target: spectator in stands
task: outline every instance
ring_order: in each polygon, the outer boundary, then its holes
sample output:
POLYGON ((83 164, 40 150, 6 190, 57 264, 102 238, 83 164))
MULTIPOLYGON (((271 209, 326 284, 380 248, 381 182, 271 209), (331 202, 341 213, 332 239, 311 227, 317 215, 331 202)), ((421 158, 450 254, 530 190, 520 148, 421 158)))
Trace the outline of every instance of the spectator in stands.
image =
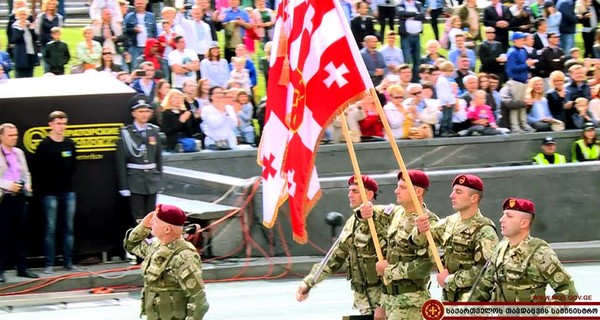
MULTIPOLYGON (((407 88, 409 98, 405 99, 403 103, 404 108, 407 109, 411 107, 415 107, 418 118, 414 119, 413 127, 420 127, 421 124, 427 124, 432 133, 436 126, 440 115, 440 107, 439 100, 435 99, 431 99, 433 92, 433 85, 430 83, 419 84, 415 83, 410 83, 407 88), (425 91, 429 91, 426 95, 425 91)), ((431 133, 428 137, 432 137, 431 133)))
MULTIPOLYGON (((16 16, 16 10, 20 8, 27 8, 27 4, 26 0, 15 0, 12 7, 12 12, 8 18, 8 20, 6 32, 7 36, 7 40, 9 43, 7 50, 9 52, 11 52, 14 45, 11 44, 10 41, 12 37, 12 26, 17 19, 16 16)), ((35 16, 34 18, 30 13, 27 18, 27 20, 33 25, 34 20, 35 16)))
MULTIPOLYGON (((365 118, 366 114, 362 108, 362 101, 352 104, 344 110, 346 120, 348 127, 350 137, 353 143, 361 142, 361 133, 360 128, 359 121, 365 118)), ((333 143, 345 142, 345 140, 342 129, 341 117, 337 116, 332 125, 333 129, 332 138, 333 143)))
POLYGON ((202 112, 203 121, 202 124, 202 130, 206 136, 205 141, 206 148, 212 150, 228 150, 237 147, 237 140, 235 132, 238 122, 237 116, 233 106, 228 103, 225 91, 222 87, 214 86, 209 91, 209 99, 211 104, 203 107, 202 112))
POLYGON ((434 65, 436 60, 440 58, 446 59, 443 55, 439 54, 440 44, 437 40, 428 40, 426 44, 426 46, 425 51, 426 55, 422 56, 420 62, 420 64, 427 64, 434 65))
POLYGON ((133 12, 133 7, 130 6, 128 0, 119 0, 119 10, 123 18, 130 12, 133 12))
POLYGON ((193 117, 192 118, 193 123, 192 127, 194 130, 194 137, 199 140, 204 141, 204 136, 202 132, 200 127, 202 120, 202 105, 200 105, 200 101, 196 98, 197 86, 197 82, 190 80, 186 80, 183 85, 182 89, 184 97, 184 104, 187 110, 192 112, 193 117))
POLYGON ((201 72, 203 78, 208 79, 211 85, 215 86, 219 86, 225 88, 229 80, 229 69, 227 61, 221 57, 220 53, 220 49, 218 43, 214 42, 209 48, 206 56, 200 64, 200 68, 201 72))
POLYGON ((536 51, 538 55, 541 55, 543 48, 549 46, 549 42, 547 30, 548 26, 545 18, 539 18, 534 22, 534 27, 536 31, 534 34, 534 44, 533 46, 536 51))
POLYGON ((560 35, 560 26, 562 19, 562 13, 556 9, 553 1, 546 1, 544 4, 544 15, 547 21, 548 26, 546 31, 549 33, 551 32, 560 35))
POLYGON ((0 79, 9 79, 9 75, 8 74, 12 69, 12 61, 8 52, 0 50, 0 68, 1 66, 3 72, 3 76, 0 79))
POLYGON ((274 31, 273 27, 275 23, 276 17, 274 11, 271 9, 266 7, 266 0, 254 0, 255 8, 252 12, 250 17, 256 34, 261 42, 265 44, 273 39, 273 35, 274 31))
POLYGON ((537 0, 529 6, 534 20, 537 22, 540 19, 544 19, 543 14, 544 16, 543 9, 545 0, 537 0))
POLYGON ((381 141, 383 136, 383 125, 379 116, 376 110, 375 102, 372 96, 367 93, 361 102, 361 106, 365 113, 365 118, 359 121, 360 130, 362 135, 360 140, 364 142, 369 141, 381 141))
POLYGON ((541 149, 543 151, 537 154, 533 157, 533 165, 539 165, 562 164, 567 163, 565 156, 556 152, 557 147, 554 138, 550 137, 546 137, 542 142, 541 149))
POLYGON ((423 82, 431 82, 431 74, 434 67, 428 64, 421 64, 419 67, 419 81, 422 85, 423 82))
POLYGON ((366 36, 364 39, 365 46, 361 50, 361 55, 369 74, 374 86, 379 85, 383 79, 383 76, 387 73, 387 69, 383 55, 378 51, 376 50, 377 44, 377 37, 373 36, 366 36))
MULTIPOLYGON (((63 16, 57 13, 56 14, 58 2, 57 0, 42 0, 41 7, 41 13, 37 15, 36 19, 34 23, 36 32, 38 37, 39 44, 41 45, 41 52, 43 57, 46 49, 46 45, 51 41, 52 41, 51 30, 53 27, 57 27, 62 28, 63 24, 63 16)), ((44 71, 49 73, 49 68, 44 62, 44 71)))
MULTIPOLYGON (((383 0, 371 0, 371 10, 376 18, 377 18, 379 23, 380 29, 379 39, 383 39, 385 34, 386 24, 386 19, 389 29, 390 30, 394 30, 394 25, 396 17, 397 9, 395 1, 383 0)), ((398 32, 402 35, 402 32, 398 32)))
POLYGON ((264 76, 265 92, 267 87, 268 83, 269 66, 270 62, 272 44, 271 40, 265 44, 263 51, 264 49, 264 55, 259 58, 259 67, 262 72, 263 78, 264 76))
POLYGON ((200 67, 198 57, 195 51, 186 48, 186 42, 181 35, 175 37, 174 42, 175 40, 176 49, 169 54, 169 65, 173 73, 173 79, 172 84, 174 88, 182 88, 184 80, 191 80, 196 81, 196 71, 198 71, 200 67))
POLYGON ((160 126, 162 122, 162 108, 161 104, 164 99, 171 89, 171 87, 168 81, 164 79, 161 79, 157 81, 155 88, 154 101, 153 99, 152 104, 153 114, 151 120, 150 118, 150 123, 160 126))
POLYGON ((201 108, 205 105, 209 105, 209 92, 211 85, 209 80, 205 78, 198 80, 197 84, 196 99, 199 103, 200 108, 201 108))
POLYGON ((486 92, 482 90, 478 90, 473 94, 473 98, 470 105, 467 110, 467 116, 471 124, 471 125, 467 131, 466 135, 495 135, 500 133, 494 116, 491 107, 485 104, 486 98, 486 92))
MULTIPOLYGON (((532 77, 529 81, 525 97, 525 103, 528 109, 529 109, 528 120, 529 125, 537 131, 552 131, 552 125, 560 121, 553 118, 549 108, 547 99, 544 95, 544 83, 542 78, 538 77, 532 77)), ((564 130, 564 122, 562 127, 564 130)))
POLYGON ((426 4, 427 12, 431 18, 431 24, 433 32, 434 32, 435 40, 440 40, 438 24, 438 19, 444 12, 447 7, 445 0, 428 0, 424 3, 426 4))
MULTIPOLYGON (((573 101, 566 101, 565 77, 564 73, 560 71, 554 71, 550 74, 549 81, 550 88, 547 92, 546 97, 548 101, 548 106, 553 118, 564 122, 567 129, 572 129, 572 121, 567 121, 567 111, 573 107, 573 101)), ((570 115, 573 114, 569 111, 570 115)))
POLYGON ((251 27, 250 23, 250 19, 247 13, 240 8, 240 0, 228 0, 229 7, 223 10, 223 11, 219 17, 220 21, 223 23, 225 32, 225 59, 230 61, 231 57, 235 56, 236 46, 243 43, 243 39, 245 34, 245 30, 251 27))
POLYGON ((404 58, 402 50, 396 46, 396 35, 394 31, 390 30, 387 34, 386 40, 388 44, 381 46, 379 50, 384 58, 385 64, 387 67, 388 73, 393 70, 399 65, 404 63, 404 58))
POLYGON ((408 64, 405 63, 398 66, 395 71, 399 76, 399 82, 398 84, 405 90, 404 95, 405 93, 405 97, 407 97, 407 93, 406 89, 409 84, 410 84, 412 79, 413 79, 413 75, 412 70, 408 64))
MULTIPOLYGON (((565 98, 567 102, 572 102, 581 97, 586 98, 588 101, 591 100, 591 90, 586 80, 585 68, 580 65, 574 65, 569 68, 569 72, 571 81, 566 87, 566 91, 565 98)), ((578 111, 574 108, 570 108, 565 105, 566 113, 566 125, 567 129, 576 128, 572 121, 573 115, 578 111)))
MULTIPOLYGON (((374 30, 375 21, 374 17, 368 15, 369 4, 365 1, 356 1, 355 4, 356 10, 358 14, 351 20, 350 25, 352 33, 357 44, 360 50, 363 48, 363 41, 365 37, 370 35, 375 36, 375 28, 374 30)), ((392 28, 389 32, 393 32, 392 28)))
MULTIPOLYGON (((471 123, 468 117, 468 111, 467 113, 468 106, 465 100, 457 98, 456 103, 453 107, 452 120, 451 118, 452 123, 451 127, 454 133, 446 136, 448 137, 457 136, 466 132, 463 131, 471 127, 471 123)), ((458 90, 458 85, 454 81, 451 85, 453 94, 457 95, 458 90)), ((444 137, 444 135, 441 136, 444 137)))
POLYGON ((469 69, 474 70, 476 63, 476 56, 475 51, 467 48, 465 43, 466 37, 464 33, 459 33, 455 35, 455 48, 450 50, 448 54, 448 59, 454 64, 458 66, 458 58, 464 55, 468 56, 469 62, 469 69))
POLYGON ((477 0, 467 0, 467 2, 462 5, 458 8, 457 12, 462 24, 460 29, 466 29, 470 36, 469 38, 475 41, 481 40, 480 29, 480 22, 479 13, 477 9, 477 0))
MULTIPOLYGON (((106 9, 110 11, 111 16, 113 16, 115 21, 119 23, 123 23, 123 18, 127 12, 127 9, 124 13, 121 7, 121 2, 117 0, 91 0, 89 8, 89 15, 92 21, 96 20, 100 20, 104 14, 104 10, 106 9)), ((124 6, 128 8, 128 4, 126 2, 124 6)))
POLYGON ((147 38, 158 38, 155 18, 152 13, 146 11, 147 0, 134 0, 134 12, 131 12, 126 15, 123 22, 124 28, 124 32, 127 36, 129 41, 129 52, 133 61, 135 61, 144 51, 147 38))
POLYGON ((575 100, 574 103, 576 110, 572 117, 573 124, 576 129, 582 129, 586 123, 592 123, 596 127, 598 127, 598 123, 593 117, 591 113, 588 108, 588 99, 581 97, 575 100))
POLYGON ((465 54, 461 54, 458 58, 456 63, 457 69, 454 76, 455 81, 459 88, 459 95, 463 93, 464 89, 463 78, 469 75, 476 75, 471 69, 471 59, 465 54))
POLYGON ((501 43, 495 40, 496 35, 494 27, 485 27, 485 34, 486 40, 480 44, 478 53, 481 61, 479 72, 484 72, 490 74, 495 74, 503 78, 505 68, 506 58, 504 49, 501 43))
POLYGON ((234 81, 233 82, 237 84, 237 86, 245 91, 249 94, 251 93, 251 85, 248 71, 245 67, 246 63, 246 58, 242 57, 232 57, 233 70, 231 70, 230 75, 230 82, 234 81))
POLYGON ((511 20, 512 16, 508 8, 503 5, 500 0, 490 0, 491 4, 484 9, 484 26, 489 27, 493 27, 496 32, 496 41, 500 42, 503 46, 505 51, 509 48, 509 40, 508 36, 509 30, 509 23, 511 20))
POLYGON ((175 49, 173 39, 178 35, 173 29, 173 23, 169 21, 165 20, 161 23, 162 27, 162 33, 160 33, 157 39, 159 42, 160 47, 165 47, 162 57, 164 59, 168 59, 168 55, 175 49))
POLYGON ((596 126, 590 122, 584 124, 582 132, 582 137, 574 142, 572 146, 572 162, 580 162, 589 161, 600 160, 600 145, 598 145, 596 140, 597 138, 596 126))
POLYGON ((552 33, 548 33, 547 36, 548 45, 541 50, 541 54, 539 58, 540 62, 536 65, 540 68, 540 76, 543 78, 548 78, 552 72, 557 71, 561 71, 566 60, 566 56, 563 50, 559 47, 560 35, 552 33))
POLYGON ((252 121, 254 110, 253 106, 251 102, 250 95, 245 91, 241 90, 236 93, 235 97, 235 106, 234 106, 239 122, 237 129, 238 133, 238 141, 243 144, 255 145, 255 138, 254 127, 252 121))
POLYGON ((186 49, 191 49, 198 55, 198 61, 201 61, 212 43, 218 39, 212 39, 210 26, 203 21, 203 11, 198 5, 194 5, 191 10, 191 20, 184 18, 184 8, 181 8, 177 14, 175 22, 185 39, 187 44, 186 49))
POLYGON ((196 5, 199 5, 203 12, 203 18, 204 22, 208 24, 211 29, 211 39, 218 39, 217 30, 222 29, 222 25, 220 21, 218 21, 219 17, 219 11, 211 12, 211 5, 210 0, 196 0, 196 5))
POLYGON ((510 22, 510 29, 516 32, 518 31, 526 33, 532 32, 533 24, 533 18, 531 13, 529 7, 525 5, 525 0, 515 0, 513 5, 510 6, 510 11, 512 15, 512 18, 510 22))
POLYGON ((96 69, 100 65, 102 53, 102 45, 98 42, 93 40, 93 30, 91 26, 87 26, 83 28, 84 41, 77 44, 77 57, 82 64, 84 70, 96 69))
POLYGON ((442 109, 442 116, 439 133, 441 137, 451 137, 456 135, 452 128, 453 111, 456 105, 456 94, 453 92, 451 83, 456 83, 453 77, 454 71, 454 65, 449 61, 445 61, 440 66, 441 76, 438 76, 434 83, 435 85, 436 98, 440 100, 440 104, 442 109))
MULTIPOLYGON (((256 69, 255 65, 252 58, 247 49, 246 45, 242 44, 238 44, 235 49, 235 57, 242 57, 246 59, 244 68, 248 70, 252 89, 257 85, 258 81, 256 69)), ((229 70, 233 70, 233 63, 234 62, 230 61, 229 70)))
POLYGON ((35 66, 40 64, 36 50, 36 45, 37 37, 34 31, 34 25, 28 20, 29 12, 27 8, 22 7, 15 10, 16 21, 10 26, 11 32, 10 44, 14 46, 12 49, 15 67, 15 74, 16 78, 33 77, 33 71, 35 66))
POLYGON ((592 89, 592 95, 593 99, 590 102, 588 106, 589 111, 592 115, 592 118, 597 122, 595 123, 600 123, 600 99, 599 95, 600 91, 600 84, 596 84, 592 89))
POLYGON ((585 52, 583 56, 584 58, 588 58, 592 57, 592 49, 594 41, 594 33, 596 30, 598 23, 598 14, 596 9, 591 0, 577 0, 575 9, 579 22, 583 25, 582 32, 582 37, 584 42, 584 46, 585 52))
POLYGON ((64 75, 65 71, 65 67, 70 59, 70 55, 67 44, 61 41, 61 30, 58 26, 51 29, 51 35, 53 40, 48 43, 45 50, 43 54, 43 58, 45 63, 48 67, 48 72, 57 75, 64 75))
MULTIPOLYGON (((416 108, 407 108, 405 109, 403 104, 405 91, 400 85, 390 85, 387 89, 389 100, 383 108, 390 126, 393 135, 393 139, 403 139, 408 137, 408 132, 410 128, 409 122, 407 121, 407 114, 413 111, 416 116, 416 108), (407 126, 404 126, 406 122, 407 126)), ((384 135, 385 140, 390 138, 384 135)))
POLYGON ((450 31, 449 29, 448 34, 449 48, 451 49, 455 49, 456 47, 455 38, 457 34, 464 34, 464 30, 462 28, 462 22, 459 16, 458 15, 454 15, 449 18, 450 31))
POLYGON ((161 104, 163 110, 162 115, 161 131, 165 133, 166 137, 166 143, 165 150, 172 152, 176 150, 176 146, 181 138, 193 138, 195 131, 193 127, 194 122, 192 112, 185 109, 183 93, 176 89, 171 89, 161 104))
MULTIPOLYGON (((521 32, 515 32, 512 37, 514 45, 507 53, 506 73, 509 79, 507 83, 510 90, 508 96, 510 96, 509 100, 524 101, 527 84, 529 70, 537 61, 527 58, 527 52, 523 47, 527 35, 521 32)), ((510 119, 511 131, 518 134, 521 130, 530 131, 534 131, 527 123, 527 117, 525 107, 520 107, 510 110, 510 119)))
POLYGON ((413 70, 413 82, 417 82, 416 76, 418 73, 418 67, 420 59, 421 50, 420 49, 420 35, 423 31, 423 22, 425 18, 425 11, 420 1, 414 0, 405 0, 397 5, 397 14, 399 21, 398 31, 401 38, 401 47, 403 51, 405 64, 406 63, 412 64, 413 70))
MULTIPOLYGON (((495 107, 494 112, 495 118, 498 124, 502 116, 501 109, 502 99, 500 94, 498 90, 500 83, 500 78, 495 74, 489 74, 489 87, 488 92, 492 95, 494 102, 495 107)), ((481 84, 481 80, 480 83, 480 87, 484 87, 481 84)))
POLYGON ((144 53, 137 58, 132 65, 133 69, 138 69, 143 62, 151 62, 156 70, 154 74, 155 79, 160 79, 164 78, 169 80, 171 72, 169 67, 169 63, 167 60, 163 59, 160 50, 161 46, 158 40, 153 38, 148 38, 145 45, 144 49, 144 53))
POLYGON ((102 53, 102 57, 101 64, 96 70, 102 72, 107 72, 115 77, 119 73, 117 72, 123 71, 121 65, 117 64, 114 63, 113 56, 112 52, 107 48, 104 48, 102 53))
POLYGON ((578 18, 575 13, 575 9, 574 5, 573 0, 558 0, 556 3, 556 9, 560 12, 562 16, 561 21, 559 28, 560 36, 560 40, 561 46, 564 52, 569 52, 574 45, 574 39, 576 31, 576 26, 578 22, 578 18))
POLYGON ((125 35, 124 37, 121 23, 112 18, 111 10, 107 8, 103 8, 101 11, 102 13, 100 21, 93 21, 92 26, 94 34, 94 40, 100 43, 105 50, 108 49, 113 55, 112 60, 115 64, 122 65, 123 61, 122 53, 125 51, 125 35))
POLYGON ((146 96, 148 101, 153 101, 156 89, 155 72, 155 68, 152 62, 146 61, 139 65, 139 69, 134 70, 132 75, 135 79, 130 86, 137 92, 146 96), (142 71, 138 74, 138 71, 142 71))
POLYGON ((464 88, 463 93, 458 97, 461 99, 465 100, 467 106, 470 106, 475 94, 479 89, 479 80, 477 76, 475 75, 468 75, 463 78, 463 82, 464 88))

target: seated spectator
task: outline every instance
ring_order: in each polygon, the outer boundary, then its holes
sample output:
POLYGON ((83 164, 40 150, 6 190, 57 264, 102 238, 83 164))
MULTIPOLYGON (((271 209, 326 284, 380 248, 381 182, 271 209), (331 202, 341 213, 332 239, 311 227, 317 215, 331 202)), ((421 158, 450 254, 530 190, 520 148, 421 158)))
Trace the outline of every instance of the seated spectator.
POLYGON ((39 59, 36 50, 37 46, 36 45, 37 37, 34 31, 34 24, 32 24, 28 18, 30 16, 29 11, 25 6, 14 10, 16 21, 11 24, 7 29, 10 33, 9 43, 12 48, 12 54, 14 62, 15 72, 15 77, 18 78, 33 77, 34 66, 39 65, 39 59))
POLYGON ((600 84, 596 84, 592 89, 592 95, 593 99, 589 102, 588 108, 589 112, 592 114, 592 119, 593 119, 598 123, 600 123, 600 95, 599 97, 600 89, 600 84))
POLYGON ((476 63, 477 58, 475 52, 473 50, 466 47, 466 37, 464 33, 460 33, 455 36, 455 47, 448 52, 448 59, 454 64, 458 67, 458 59, 463 56, 467 56, 469 60, 469 70, 474 70, 476 63))
POLYGON ((425 64, 434 65, 437 59, 442 58, 446 58, 438 52, 441 47, 440 43, 436 40, 432 39, 433 40, 428 40, 426 44, 425 51, 426 55, 422 56, 421 59, 420 64, 425 64))
POLYGON ((203 121, 202 124, 202 130, 206 136, 205 139, 205 145, 206 149, 215 150, 229 150, 237 146, 237 140, 235 132, 238 122, 238 118, 232 105, 228 104, 228 98, 224 89, 220 87, 216 86, 209 89, 209 99, 211 104, 203 107, 202 112, 203 121))
POLYGON ((194 133, 193 122, 193 116, 191 112, 187 110, 184 104, 184 98, 182 92, 176 89, 171 89, 167 95, 163 100, 161 104, 163 110, 162 113, 162 118, 161 131, 165 133, 166 137, 166 142, 165 151, 183 151, 181 150, 176 150, 177 144, 184 138, 193 138, 194 133))
POLYGON ((170 83, 164 79, 160 79, 156 84, 155 88, 154 99, 152 102, 153 115, 151 119, 150 118, 150 123, 154 124, 160 127, 162 123, 162 108, 161 104, 164 99, 171 89, 170 83))
MULTIPOLYGON (((459 136, 458 132, 467 133, 463 131, 471 128, 471 123, 468 117, 467 108, 468 110, 468 105, 464 99, 457 98, 455 103, 451 107, 452 112, 451 114, 452 130, 452 134, 447 135, 441 134, 441 137, 454 137, 459 136)), ((452 92, 456 95, 458 91, 458 86, 455 82, 450 84, 452 92)))
MULTIPOLYGON (((407 121, 407 113, 413 112, 416 117, 416 108, 412 107, 405 108, 403 104, 404 98, 404 89, 398 85, 392 85, 387 88, 387 92, 389 99, 388 103, 383 108, 390 126, 393 135, 393 139, 403 139, 408 137, 408 133, 411 126, 410 121, 407 121)), ((388 135, 384 135, 385 139, 389 140, 388 135)))
POLYGON ((151 62, 153 65, 155 70, 154 77, 156 80, 161 79, 165 79, 170 80, 170 73, 169 62, 162 58, 161 46, 158 40, 153 38, 147 38, 143 53, 133 62, 132 67, 134 69, 138 69, 143 62, 151 62))
POLYGON ((473 95, 471 103, 467 110, 467 116, 471 124, 465 135, 495 135, 501 133, 497 130, 498 128, 491 107, 485 104, 486 100, 486 92, 482 90, 477 90, 473 95))
MULTIPOLYGON (((246 58, 244 68, 248 70, 250 81, 250 85, 252 89, 257 85, 258 81, 256 70, 252 57, 248 52, 247 47, 243 44, 238 44, 235 48, 235 57, 242 58, 246 58)), ((229 69, 230 71, 233 70, 233 61, 230 60, 229 69)), ((249 93, 252 94, 252 91, 249 93)))
POLYGON ((588 109, 588 99, 580 97, 576 99, 574 103, 575 105, 576 113, 573 114, 573 118, 572 120, 574 125, 576 129, 582 129, 586 124, 591 123, 596 127, 598 127, 598 122, 595 121, 591 113, 588 109))
MULTIPOLYGON (((56 75, 64 75, 65 71, 65 65, 67 65, 70 59, 70 55, 67 44, 61 41, 61 29, 57 27, 53 27, 51 31, 52 40, 46 45, 46 49, 43 53, 43 57, 47 71, 52 73, 56 75)), ((0 62, 2 61, 2 57, 0 55, 0 62)))
POLYGON ((375 103, 372 96, 367 93, 363 99, 362 98, 361 105, 366 114, 365 118, 359 121, 360 129, 362 135, 360 140, 364 142, 371 141, 381 141, 383 136, 383 125, 380 118, 378 112, 377 114, 375 103))
POLYGON ((102 59, 101 64, 96 70, 100 72, 106 72, 110 74, 115 77, 117 77, 116 76, 118 72, 123 71, 122 67, 119 65, 114 63, 113 56, 112 52, 109 49, 105 48, 102 53, 102 59))
POLYGON ((77 57, 81 63, 84 70, 96 69, 97 67, 101 65, 102 47, 100 43, 93 40, 94 35, 93 30, 91 26, 87 26, 83 28, 83 35, 85 40, 77 44, 77 57))
POLYGON ((529 109, 528 120, 529 125, 537 131, 551 131, 554 127, 558 132, 558 123, 562 123, 562 128, 564 131, 564 123, 558 120, 553 118, 548 105, 548 100, 544 97, 543 90, 544 83, 542 78, 538 77, 532 77, 528 83, 528 86, 526 90, 525 103, 528 109, 529 109))
POLYGON ((253 116, 254 110, 253 106, 251 102, 250 96, 247 92, 243 90, 239 90, 236 95, 235 102, 235 108, 237 116, 239 120, 239 124, 237 128, 238 135, 238 141, 243 144, 255 145, 255 136, 254 127, 252 123, 253 116))
POLYGON ((241 57, 232 57, 233 70, 231 70, 230 75, 230 82, 236 83, 240 88, 244 90, 249 94, 251 93, 251 83, 249 75, 249 71, 245 67, 247 58, 241 57))
POLYGON ((198 80, 197 84, 196 99, 198 101, 200 108, 201 108, 206 105, 210 104, 209 99, 209 91, 211 87, 210 81, 208 79, 204 78, 199 80, 198 80))
POLYGON ((434 129, 437 124, 441 113, 439 100, 435 99, 431 99, 433 92, 433 85, 429 82, 427 82, 422 85, 414 83, 408 84, 407 90, 409 98, 405 99, 402 103, 405 109, 412 107, 416 108, 417 115, 418 117, 414 119, 413 127, 418 127, 422 124, 426 124, 430 126, 430 129, 434 129))
MULTIPOLYGON (((352 104, 347 108, 344 111, 345 116, 351 140, 354 144, 361 141, 361 131, 359 121, 363 120, 367 116, 362 108, 360 101, 358 103, 352 104)), ((342 123, 339 115, 333 123, 333 130, 332 139, 333 143, 338 143, 345 142, 346 140, 343 134, 342 123)))
POLYGON ((600 159, 600 145, 598 145, 596 140, 597 138, 596 126, 591 122, 583 124, 582 137, 574 142, 572 148, 572 157, 571 161, 574 162, 592 161, 600 159))
POLYGON ((184 103, 187 110, 192 112, 193 116, 192 120, 193 124, 192 126, 194 130, 194 137, 199 140, 204 141, 204 135, 201 130, 202 117, 201 116, 202 112, 202 108, 199 101, 196 99, 197 85, 196 81, 190 80, 186 80, 183 85, 182 90, 184 97, 184 103))
POLYGON ((541 147, 542 151, 533 157, 533 165, 539 165, 562 164, 567 163, 565 156, 556 152, 557 147, 556 142, 552 137, 547 137, 542 141, 542 145, 541 147))
POLYGON ((126 35, 124 37, 121 23, 113 18, 113 16, 108 8, 103 8, 101 20, 97 21, 93 21, 92 26, 94 34, 93 40, 99 42, 103 48, 108 50, 112 53, 115 64, 122 65, 123 61, 122 53, 125 52, 126 35))
POLYGON ((566 128, 569 129, 569 123, 572 123, 572 121, 567 122, 566 109, 571 109, 573 105, 572 101, 567 102, 566 97, 566 90, 564 85, 565 81, 565 76, 563 72, 559 71, 553 71, 549 77, 549 84, 550 88, 547 92, 546 97, 548 101, 548 106, 553 118, 561 121, 565 123, 566 128))
POLYGON ((156 83, 154 79, 155 68, 152 62, 146 61, 141 64, 139 69, 135 70, 132 75, 135 79, 130 86, 137 92, 143 94, 147 97, 148 101, 153 101, 155 92, 156 83))
POLYGON ((203 78, 208 79, 211 85, 218 86, 222 88, 226 88, 229 81, 229 68, 226 60, 221 57, 220 53, 220 49, 218 43, 214 42, 209 48, 205 58, 201 61, 200 66, 200 71, 203 78))

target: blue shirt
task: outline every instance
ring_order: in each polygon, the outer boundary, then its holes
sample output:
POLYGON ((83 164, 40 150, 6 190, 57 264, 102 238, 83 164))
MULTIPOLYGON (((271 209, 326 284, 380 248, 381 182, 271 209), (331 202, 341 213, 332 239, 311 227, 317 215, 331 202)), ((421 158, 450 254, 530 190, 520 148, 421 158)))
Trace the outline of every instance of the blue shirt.
POLYGON ((528 120, 529 124, 537 122, 542 121, 543 118, 553 118, 553 117, 549 109, 548 102, 546 98, 542 98, 541 100, 534 101, 528 115, 528 120))
MULTIPOLYGON (((247 22, 245 23, 250 23, 250 19, 247 13, 243 10, 241 10, 238 6, 235 11, 231 8, 228 8, 224 10, 225 17, 223 21, 223 23, 225 23, 237 20, 239 16, 243 21, 247 22)), ((244 28, 240 26, 241 37, 243 38, 245 34, 245 28, 244 28)))
POLYGON ((523 48, 519 48, 512 46, 508 51, 507 56, 506 69, 506 73, 508 78, 522 83, 526 83, 528 79, 529 66, 526 64, 527 58, 527 51, 523 48))
MULTIPOLYGON (((454 49, 449 51, 449 55, 448 58, 455 66, 457 65, 457 61, 461 53, 462 52, 458 49, 454 49)), ((474 70, 476 63, 476 55, 474 51, 470 49, 466 49, 466 52, 468 57, 470 61, 470 70, 474 70)))

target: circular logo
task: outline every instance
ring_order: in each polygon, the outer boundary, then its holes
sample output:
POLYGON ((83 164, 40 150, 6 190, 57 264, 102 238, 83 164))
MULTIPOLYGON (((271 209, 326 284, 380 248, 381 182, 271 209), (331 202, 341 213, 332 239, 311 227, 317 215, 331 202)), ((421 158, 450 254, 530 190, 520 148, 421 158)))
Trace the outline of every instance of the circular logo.
POLYGON ((434 299, 430 299, 423 304, 421 312, 425 320, 439 320, 443 317, 444 313, 444 308, 443 304, 439 301, 434 299))

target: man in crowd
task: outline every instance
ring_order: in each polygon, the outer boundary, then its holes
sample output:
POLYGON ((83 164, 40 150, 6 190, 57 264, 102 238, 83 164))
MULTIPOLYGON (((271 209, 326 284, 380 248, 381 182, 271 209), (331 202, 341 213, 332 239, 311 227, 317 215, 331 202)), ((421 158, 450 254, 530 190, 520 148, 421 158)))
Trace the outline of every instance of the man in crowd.
POLYGON ((544 46, 539 57, 540 60, 537 66, 540 70, 540 76, 546 80, 553 71, 562 71, 564 64, 566 60, 566 56, 563 50, 559 46, 560 38, 560 34, 551 33, 547 33, 547 39, 548 45, 544 46))
POLYGON ((371 35, 376 36, 374 26, 375 20, 372 16, 368 15, 368 10, 369 6, 367 2, 363 1, 358 1, 355 5, 358 14, 351 20, 350 24, 352 33, 357 44, 360 50, 363 48, 363 40, 366 36, 371 35))
POLYGON ((456 48, 449 51, 448 55, 448 59, 453 63, 457 65, 458 58, 462 55, 466 55, 469 59, 469 69, 474 70, 476 63, 476 56, 475 51, 467 48, 465 43, 466 41, 466 35, 463 33, 458 33, 455 37, 455 42, 456 48))
POLYGON ((496 30, 492 27, 485 27, 485 34, 486 40, 480 44, 478 53, 481 64, 479 72, 484 72, 490 74, 495 74, 503 77, 505 68, 506 58, 503 54, 505 51, 501 43, 495 40, 496 36, 496 30))
POLYGON ((387 73, 387 69, 383 55, 378 51, 376 50, 378 41, 376 36, 369 35, 364 38, 364 48, 360 52, 368 72, 370 76, 374 86, 379 85, 383 79, 383 76, 387 73))
POLYGON ((49 114, 49 125, 51 129, 49 135, 40 142, 34 155, 34 179, 36 187, 36 193, 41 196, 43 208, 46 220, 46 227, 44 244, 45 256, 45 268, 44 273, 51 274, 55 263, 55 235, 57 227, 57 218, 60 218, 60 225, 58 229, 62 230, 63 258, 63 265, 66 270, 75 270, 72 255, 74 244, 74 220, 76 208, 76 196, 73 185, 73 178, 77 166, 75 142, 64 135, 68 121, 68 115, 61 111, 55 111, 49 114))
POLYGON ((510 22, 512 18, 512 16, 508 8, 502 4, 501 0, 491 0, 491 4, 484 9, 484 26, 494 28, 496 32, 496 40, 503 45, 504 51, 508 50, 509 46, 509 38, 508 38, 510 22))
POLYGON ((186 49, 186 42, 183 36, 176 36, 174 39, 176 49, 171 52, 168 57, 168 62, 173 74, 172 87, 181 90, 185 81, 189 80, 196 81, 197 77, 197 72, 200 67, 198 56, 194 50, 190 49, 186 49))
POLYGON ((394 24, 396 16, 396 2, 392 0, 371 0, 371 8, 374 15, 378 19, 380 27, 380 33, 379 38, 382 39, 384 38, 386 26, 386 19, 388 23, 389 30, 394 30, 394 24))
POLYGON ((143 76, 136 79, 132 82, 130 86, 137 92, 146 96, 149 101, 154 101, 154 97, 156 89, 156 83, 154 79, 155 73, 155 68, 152 62, 146 61, 141 63, 139 67, 144 72, 143 76))
POLYGON ((404 63, 404 57, 403 52, 396 44, 396 33, 393 31, 388 31, 386 39, 387 42, 388 43, 380 47, 379 51, 383 56, 388 71, 388 75, 400 65, 404 63))
POLYGON ((145 45, 148 38, 157 38, 157 30, 155 18, 153 14, 146 11, 147 0, 135 0, 134 5, 135 11, 127 14, 124 18, 123 24, 124 26, 124 33, 127 35, 130 47, 129 48, 129 52, 131 56, 131 60, 133 61, 144 52, 145 45))
POLYGON ((563 164, 567 162, 565 156, 556 152, 557 147, 554 138, 550 137, 546 137, 542 142, 541 149, 543 151, 537 154, 533 157, 533 164, 542 165, 559 164, 563 164))
POLYGON ((401 46, 403 51, 405 64, 406 63, 412 64, 413 77, 412 82, 417 82, 416 76, 418 73, 418 68, 420 60, 420 35, 423 31, 423 22, 425 18, 425 11, 421 2, 416 0, 405 0, 397 6, 397 8, 399 23, 398 29, 401 39, 401 46))

